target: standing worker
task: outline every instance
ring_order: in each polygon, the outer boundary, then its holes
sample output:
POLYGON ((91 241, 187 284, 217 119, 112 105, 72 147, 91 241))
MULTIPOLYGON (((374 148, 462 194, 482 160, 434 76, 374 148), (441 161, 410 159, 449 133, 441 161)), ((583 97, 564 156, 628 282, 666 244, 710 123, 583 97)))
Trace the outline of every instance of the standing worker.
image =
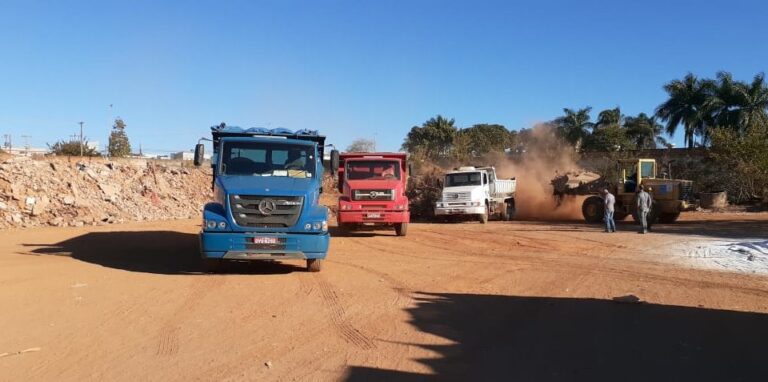
POLYGON ((605 228, 605 232, 609 233, 612 232, 616 232, 616 227, 614 217, 615 196, 609 192, 608 188, 604 188, 602 192, 603 196, 604 204, 604 214, 605 228))
POLYGON ((641 226, 641 230, 639 233, 645 234, 648 230, 648 226, 647 221, 648 217, 651 207, 651 199, 650 195, 645 190, 643 185, 640 185, 637 194, 637 212, 640 219, 641 226))

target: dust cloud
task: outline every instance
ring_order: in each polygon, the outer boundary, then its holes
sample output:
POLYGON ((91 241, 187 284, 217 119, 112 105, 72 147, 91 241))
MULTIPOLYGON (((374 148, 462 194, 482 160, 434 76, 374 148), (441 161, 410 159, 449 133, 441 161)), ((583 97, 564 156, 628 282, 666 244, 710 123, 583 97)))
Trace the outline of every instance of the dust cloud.
POLYGON ((520 136, 524 148, 515 153, 511 160, 500 154, 491 154, 487 159, 488 163, 494 165, 500 178, 505 180, 515 176, 517 180, 516 203, 516 219, 531 220, 583 220, 581 207, 584 197, 566 197, 559 204, 553 195, 551 180, 558 174, 579 169, 574 148, 560 139, 551 126, 543 125, 537 125, 520 136))

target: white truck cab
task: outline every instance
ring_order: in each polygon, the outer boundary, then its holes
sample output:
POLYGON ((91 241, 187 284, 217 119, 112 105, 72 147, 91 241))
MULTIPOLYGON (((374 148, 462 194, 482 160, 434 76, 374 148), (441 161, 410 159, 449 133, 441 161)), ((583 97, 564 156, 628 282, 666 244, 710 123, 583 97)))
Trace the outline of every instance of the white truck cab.
POLYGON ((439 217, 459 216, 476 218, 482 223, 486 223, 490 216, 497 216, 504 220, 509 220, 514 216, 515 206, 515 199, 516 179, 504 180, 497 179, 495 167, 461 167, 445 174, 441 198, 436 202, 435 215, 439 217))

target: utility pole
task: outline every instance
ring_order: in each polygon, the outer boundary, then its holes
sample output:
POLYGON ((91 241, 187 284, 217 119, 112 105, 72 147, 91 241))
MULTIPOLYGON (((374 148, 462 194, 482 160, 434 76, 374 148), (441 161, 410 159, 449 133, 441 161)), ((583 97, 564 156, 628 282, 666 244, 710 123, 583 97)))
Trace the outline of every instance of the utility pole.
POLYGON ((4 146, 8 148, 8 152, 11 153, 12 153, 12 135, 10 134, 4 134, 5 142, 4 146))
POLYGON ((80 121, 82 122, 79 122, 80 128, 80 157, 84 156, 83 155, 83 126, 84 122, 80 121))

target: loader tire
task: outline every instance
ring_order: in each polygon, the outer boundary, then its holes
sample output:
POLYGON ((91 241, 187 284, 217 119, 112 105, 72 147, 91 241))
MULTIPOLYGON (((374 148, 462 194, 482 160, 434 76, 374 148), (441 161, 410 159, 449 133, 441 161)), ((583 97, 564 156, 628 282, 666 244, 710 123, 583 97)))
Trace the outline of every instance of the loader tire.
POLYGON ((590 196, 583 202, 582 209, 582 213, 586 222, 593 224, 601 223, 603 221, 604 213, 604 205, 603 199, 597 196, 590 196))
POLYGON ((661 223, 666 224, 670 224, 676 222, 680 215, 679 211, 676 213, 663 213, 658 216, 658 222, 661 223))

